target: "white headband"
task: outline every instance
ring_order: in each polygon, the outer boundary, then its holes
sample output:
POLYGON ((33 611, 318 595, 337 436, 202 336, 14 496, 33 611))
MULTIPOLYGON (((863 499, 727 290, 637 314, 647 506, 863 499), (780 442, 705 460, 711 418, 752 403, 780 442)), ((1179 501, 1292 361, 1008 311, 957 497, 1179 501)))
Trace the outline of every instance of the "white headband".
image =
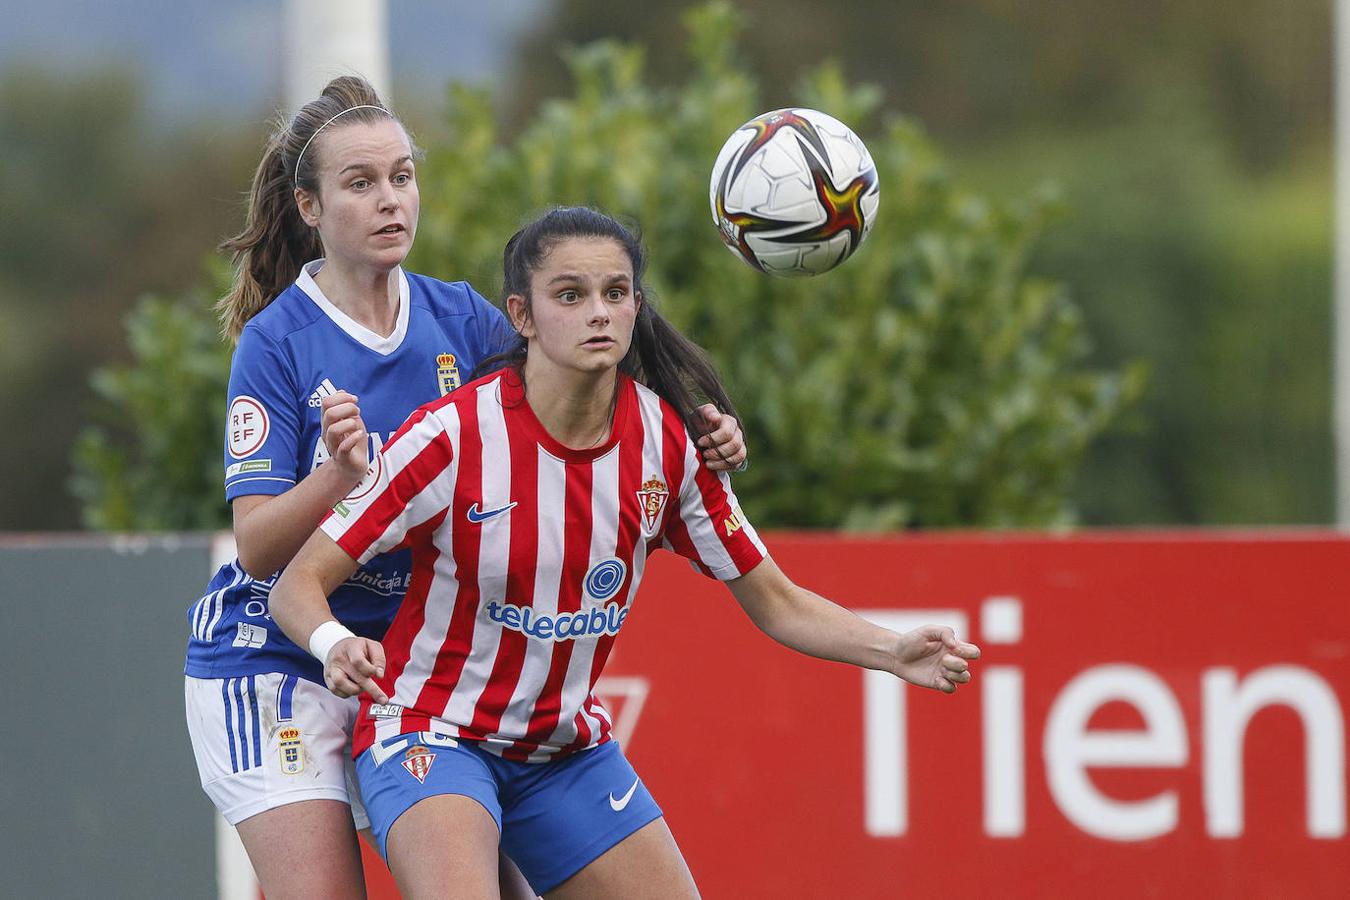
POLYGON ((312 142, 322 130, 347 113, 361 109, 374 109, 383 112, 393 118, 393 113, 381 106, 375 105, 357 105, 343 110, 319 126, 307 141, 298 155, 295 168, 295 172, 293 180, 294 186, 298 188, 298 176, 301 162, 305 153, 312 142))

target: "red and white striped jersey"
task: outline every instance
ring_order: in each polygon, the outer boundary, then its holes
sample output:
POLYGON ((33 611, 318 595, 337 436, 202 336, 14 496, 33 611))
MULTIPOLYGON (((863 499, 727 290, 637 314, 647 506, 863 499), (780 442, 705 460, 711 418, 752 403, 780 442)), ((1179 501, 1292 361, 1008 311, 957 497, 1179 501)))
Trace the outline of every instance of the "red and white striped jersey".
POLYGON ((592 692, 635 597, 648 555, 661 546, 687 557, 705 574, 724 580, 744 575, 766 556, 765 548, 739 508, 727 477, 708 471, 675 410, 651 391, 620 374, 612 431, 605 444, 588 450, 571 450, 550 437, 527 404, 518 374, 508 368, 417 410, 382 448, 361 486, 334 509, 321 528, 358 562, 405 544, 413 550, 412 584, 385 638, 387 705, 374 705, 364 696, 354 736, 356 754, 386 738, 423 729, 483 742, 483 747, 512 760, 545 761, 608 740, 612 720, 592 692))

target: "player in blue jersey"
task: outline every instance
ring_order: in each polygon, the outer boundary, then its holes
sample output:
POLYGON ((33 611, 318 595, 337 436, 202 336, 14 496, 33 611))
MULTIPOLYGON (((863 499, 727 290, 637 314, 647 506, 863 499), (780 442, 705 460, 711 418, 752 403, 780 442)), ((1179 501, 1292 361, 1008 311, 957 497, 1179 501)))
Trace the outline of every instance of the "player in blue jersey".
MULTIPOLYGON (((237 261, 236 283, 219 305, 226 331, 238 340, 231 371, 224 461, 226 497, 231 502, 238 558, 221 568, 189 613, 191 632, 185 670, 187 718, 203 788, 240 835, 267 896, 362 897, 364 890, 356 829, 369 825, 351 779, 349 744, 357 703, 333 696, 324 686, 322 668, 310 653, 289 641, 270 619, 268 600, 277 576, 330 508, 374 486, 352 449, 366 443, 370 457, 413 409, 458 387, 479 362, 504 349, 513 333, 502 314, 464 282, 447 283, 401 270, 416 231, 419 208, 414 149, 401 123, 361 78, 337 78, 273 135, 255 176, 245 230, 225 244, 237 261)), ((359 636, 381 638, 413 577, 408 553, 395 551, 364 564, 329 597, 335 616, 359 636)), ((737 423, 707 407, 709 467, 732 468, 746 458, 737 423)), ((503 863, 502 889, 506 896, 530 895, 513 866, 503 863)))

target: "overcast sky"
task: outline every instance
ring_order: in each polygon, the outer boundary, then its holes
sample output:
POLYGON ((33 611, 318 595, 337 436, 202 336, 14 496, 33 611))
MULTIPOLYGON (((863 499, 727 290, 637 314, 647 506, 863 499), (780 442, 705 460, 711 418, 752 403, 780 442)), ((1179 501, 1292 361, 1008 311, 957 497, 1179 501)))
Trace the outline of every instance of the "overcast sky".
MULTIPOLYGON (((193 111, 250 112, 282 103, 284 69, 279 56, 282 45, 283 0, 0 0, 0 71, 20 63, 58 70, 87 69, 110 62, 127 63, 142 74, 154 112, 171 116, 193 111)), ((438 91, 451 79, 486 83, 501 75, 517 34, 535 20, 549 0, 387 0, 394 85, 416 91, 438 91)))

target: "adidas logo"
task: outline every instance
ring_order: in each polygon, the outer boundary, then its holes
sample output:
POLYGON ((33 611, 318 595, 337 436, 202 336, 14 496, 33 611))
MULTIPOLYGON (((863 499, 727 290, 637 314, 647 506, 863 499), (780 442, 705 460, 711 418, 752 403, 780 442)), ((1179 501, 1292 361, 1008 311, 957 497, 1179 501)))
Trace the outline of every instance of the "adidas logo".
POLYGON ((310 407, 319 408, 322 404, 322 399, 337 392, 337 389, 328 378, 324 378, 316 390, 309 396, 308 403, 310 407))

